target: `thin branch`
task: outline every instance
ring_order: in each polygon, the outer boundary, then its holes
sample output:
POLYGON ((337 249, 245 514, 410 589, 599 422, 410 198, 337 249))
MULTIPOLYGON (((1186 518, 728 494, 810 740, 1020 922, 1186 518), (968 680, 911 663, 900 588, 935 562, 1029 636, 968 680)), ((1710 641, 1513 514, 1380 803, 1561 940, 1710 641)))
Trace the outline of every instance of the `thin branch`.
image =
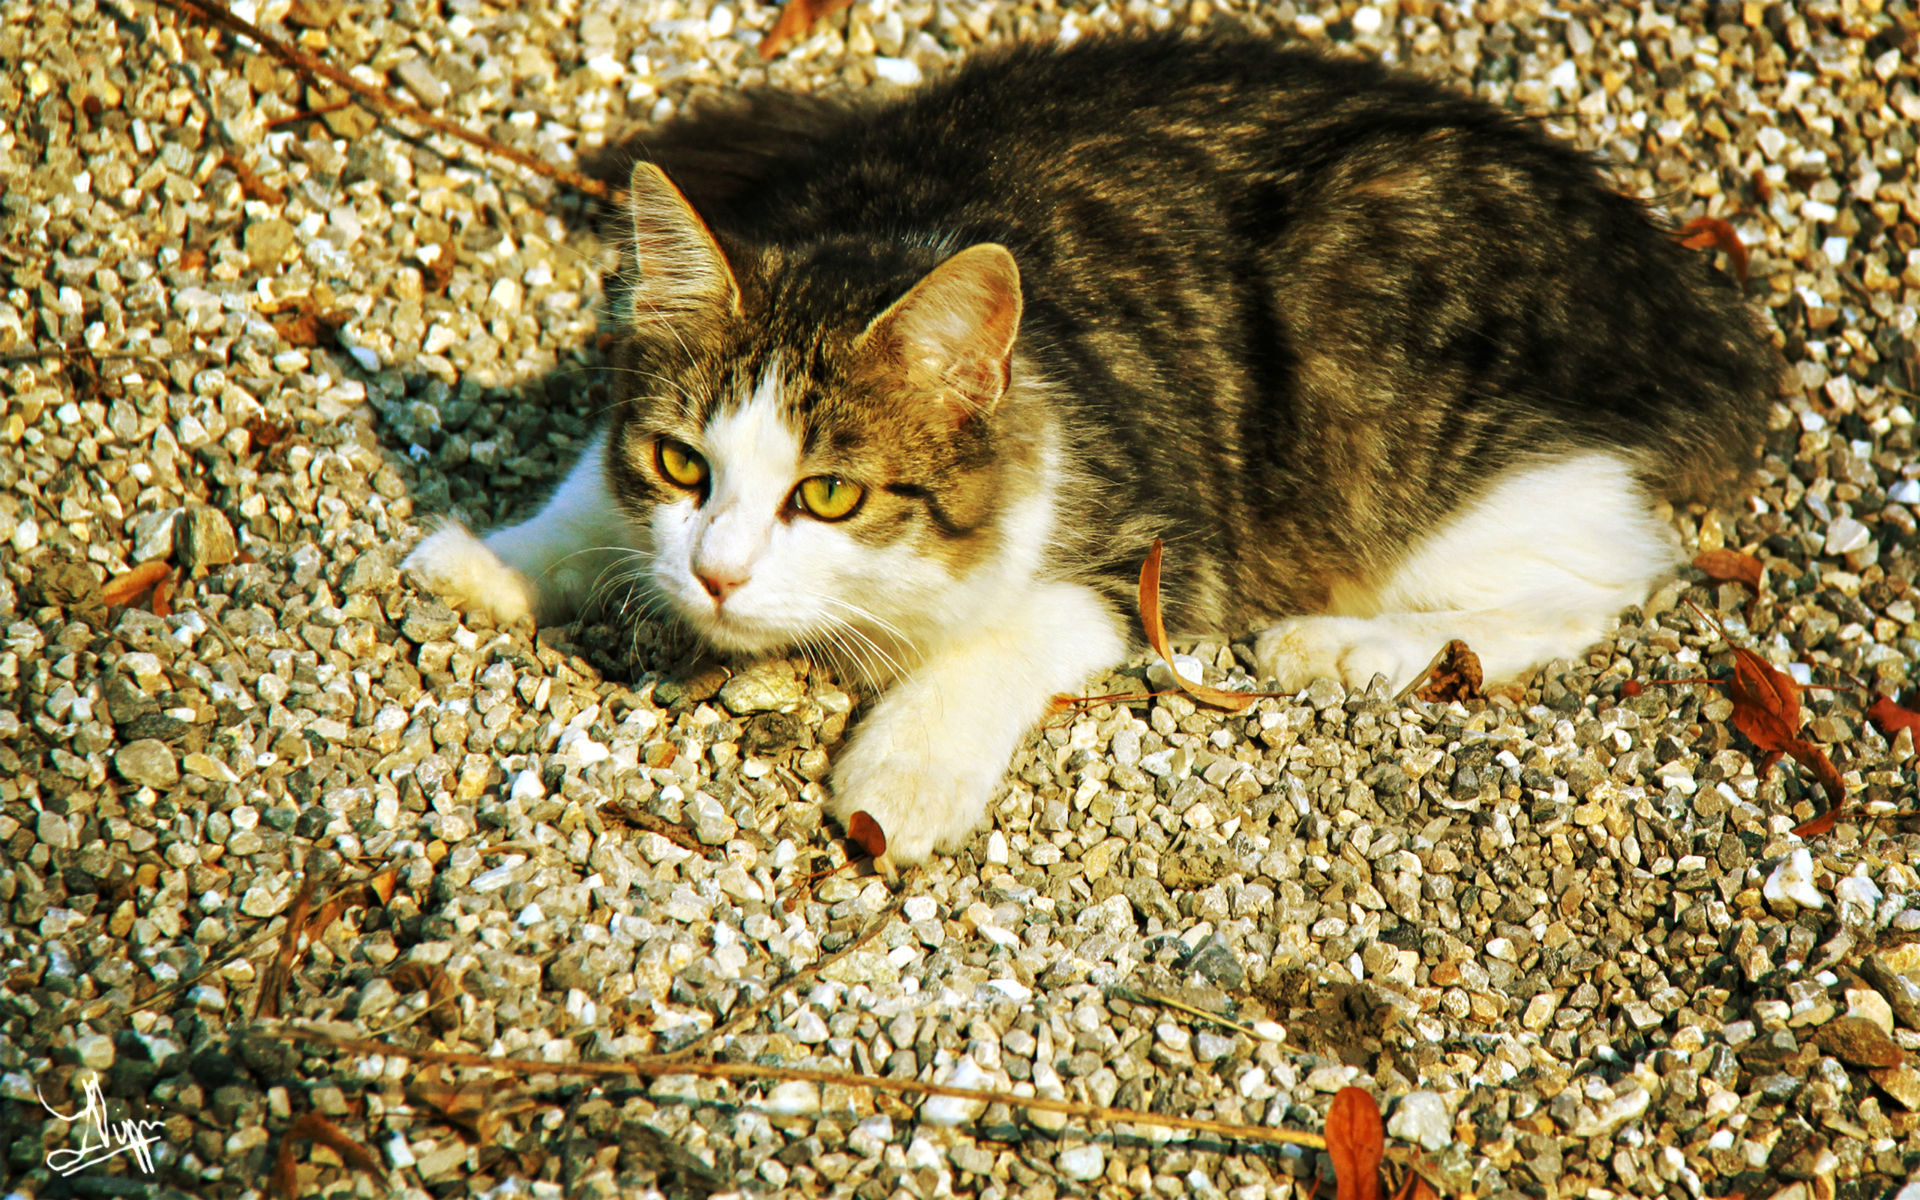
POLYGON ((660 1056, 664 1060, 688 1055, 752 1023, 781 995, 817 978, 823 971, 849 956, 871 940, 902 910, 906 897, 903 893, 877 916, 857 938, 839 950, 779 982, 760 1000, 752 1004, 741 1014, 699 1036, 684 1046, 660 1056))
POLYGON ((621 196, 599 181, 471 131, 416 104, 393 99, 380 90, 359 81, 343 71, 275 37, 227 9, 216 0, 156 0, 163 5, 183 15, 220 26, 252 40, 283 61, 311 77, 316 76, 346 90, 383 115, 407 120, 467 143, 580 192, 607 202, 617 202, 621 196))
POLYGON ((552 1062, 398 1046, 372 1040, 340 1037, 320 1030, 288 1028, 262 1034, 276 1039, 323 1045, 354 1054, 389 1056, 417 1061, 483 1068, 524 1076, 543 1074, 595 1078, 657 1078, 683 1075, 717 1079, 780 1080, 842 1085, 898 1094, 932 1095, 1080 1117, 1092 1121, 1157 1126, 1210 1134, 1226 1139, 1326 1149, 1326 1140, 1319 1134, 1047 1098, 888 1077, 855 1074, 819 1069, 686 1060, 657 1056, 620 1062, 552 1062))
POLYGON ((1167 1007, 1224 1028, 1242 1033, 1255 1040, 1285 1045, 1284 1039, 1273 1038, 1249 1026, 1230 1019, 1221 1014, 1207 1010, 1163 994, 1115 985, 1107 989, 1107 995, 1133 1003, 1167 1007))

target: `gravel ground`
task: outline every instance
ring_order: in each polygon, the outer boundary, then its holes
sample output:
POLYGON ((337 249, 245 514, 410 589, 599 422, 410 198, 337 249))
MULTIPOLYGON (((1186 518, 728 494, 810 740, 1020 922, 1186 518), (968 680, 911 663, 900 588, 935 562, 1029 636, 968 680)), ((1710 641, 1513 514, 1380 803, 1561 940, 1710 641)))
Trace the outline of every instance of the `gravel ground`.
MULTIPOLYGON (((1338 1087, 1366 1086, 1448 1195, 1890 1197, 1920 1164, 1920 907, 1913 743, 1862 718, 1871 697, 1907 685, 1916 663, 1916 303, 1920 301, 1917 22, 1912 0, 1623 6, 1591 3, 1127 4, 860 1, 770 65, 755 50, 775 11, 758 3, 267 0, 243 11, 368 80, 559 163, 705 90, 735 85, 894 87, 1003 38, 1229 19, 1405 64, 1553 122, 1679 219, 1724 216, 1753 250, 1751 293, 1771 314, 1798 386, 1774 414, 1760 498, 1737 515, 1675 515, 1689 539, 1755 552, 1769 567, 1759 600, 1688 571, 1590 654, 1506 698, 1445 705, 1317 686, 1227 717, 1173 698, 1063 718, 1022 752, 990 833, 914 877, 875 939, 767 1005, 770 988, 864 932, 896 898, 871 874, 808 875, 847 856, 819 815, 826 763, 862 699, 800 662, 725 672, 650 630, 488 628, 413 590, 393 565, 435 512, 485 525, 522 510, 566 467, 604 401, 596 296, 611 255, 577 198, 344 108, 272 61, 137 0, 0 0, 0 1111, 0 1175, 14 1194, 259 1195, 284 1132, 324 1119, 374 1152, 385 1180, 300 1142, 297 1194, 620 1196, 652 1193, 1309 1196, 1319 1156, 830 1085, 510 1078, 286 1043, 256 1011, 304 877, 349 900, 293 965, 281 1014, 400 1043, 552 1060, 619 1059, 674 1048, 743 1013, 719 1058, 952 1081, 1315 1131, 1338 1087), (1713 689, 1628 685, 1728 670, 1728 646, 1684 601, 1807 682, 1808 735, 1831 752, 1863 813, 1808 841, 1791 830, 1826 807, 1815 782, 1790 761, 1765 775, 1713 689), (74 1136, 39 1103, 74 1111, 96 1078, 113 1118, 160 1121, 151 1173, 127 1155, 61 1179, 46 1158, 74 1136), (157 558, 184 574, 165 615, 107 604, 99 584, 157 558), (1196 1018, 1145 993, 1230 1016, 1242 1029, 1196 1018)), ((1200 645, 1209 678, 1243 679, 1238 647, 1200 645)), ((1145 659, 1107 682, 1139 688, 1145 659)))

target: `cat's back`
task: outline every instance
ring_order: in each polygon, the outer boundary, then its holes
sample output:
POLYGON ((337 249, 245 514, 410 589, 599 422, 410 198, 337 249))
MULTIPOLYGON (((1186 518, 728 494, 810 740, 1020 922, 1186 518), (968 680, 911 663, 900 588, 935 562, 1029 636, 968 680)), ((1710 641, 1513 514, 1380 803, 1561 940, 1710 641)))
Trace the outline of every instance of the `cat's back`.
POLYGON ((1290 187, 1310 180, 1329 163, 1373 142, 1410 144, 1442 127, 1470 140, 1492 139, 1564 169, 1583 162, 1492 107, 1429 81, 1360 59, 1336 58, 1242 34, 1094 35, 1069 46, 1025 42, 972 59, 948 76, 902 95, 840 104, 766 164, 754 196, 737 211, 742 233, 764 237, 803 236, 810 232, 966 225, 994 212, 1016 237, 1020 223, 1073 206, 1107 203, 1230 203, 1236 186, 1290 187))

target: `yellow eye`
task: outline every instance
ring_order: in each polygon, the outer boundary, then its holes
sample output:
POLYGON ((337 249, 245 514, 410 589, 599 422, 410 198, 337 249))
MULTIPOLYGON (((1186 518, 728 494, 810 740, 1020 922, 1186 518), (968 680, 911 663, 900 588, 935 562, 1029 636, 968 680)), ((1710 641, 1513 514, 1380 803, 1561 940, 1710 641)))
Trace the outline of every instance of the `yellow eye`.
POLYGON ((698 488, 706 482, 708 475, 708 466, 699 454, 683 443, 669 439, 661 439, 656 445, 656 459, 661 475, 675 485, 689 489, 698 488))
POLYGON ((861 486, 833 476, 813 476, 802 481, 797 490, 800 506, 813 516, 821 520, 834 521, 848 517, 858 508, 864 497, 864 490, 861 486))

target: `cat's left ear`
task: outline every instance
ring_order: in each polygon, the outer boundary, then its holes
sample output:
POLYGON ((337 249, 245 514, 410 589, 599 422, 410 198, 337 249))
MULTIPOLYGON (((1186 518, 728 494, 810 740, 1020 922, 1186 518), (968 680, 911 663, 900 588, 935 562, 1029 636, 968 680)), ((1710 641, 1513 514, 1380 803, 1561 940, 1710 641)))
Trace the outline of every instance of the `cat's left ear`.
POLYGON ((1012 255, 1002 244, 981 243, 960 251, 937 266, 866 328, 857 346, 954 398, 957 422, 991 413, 1010 384, 1012 352, 1019 328, 1023 304, 1018 268, 1012 255))

